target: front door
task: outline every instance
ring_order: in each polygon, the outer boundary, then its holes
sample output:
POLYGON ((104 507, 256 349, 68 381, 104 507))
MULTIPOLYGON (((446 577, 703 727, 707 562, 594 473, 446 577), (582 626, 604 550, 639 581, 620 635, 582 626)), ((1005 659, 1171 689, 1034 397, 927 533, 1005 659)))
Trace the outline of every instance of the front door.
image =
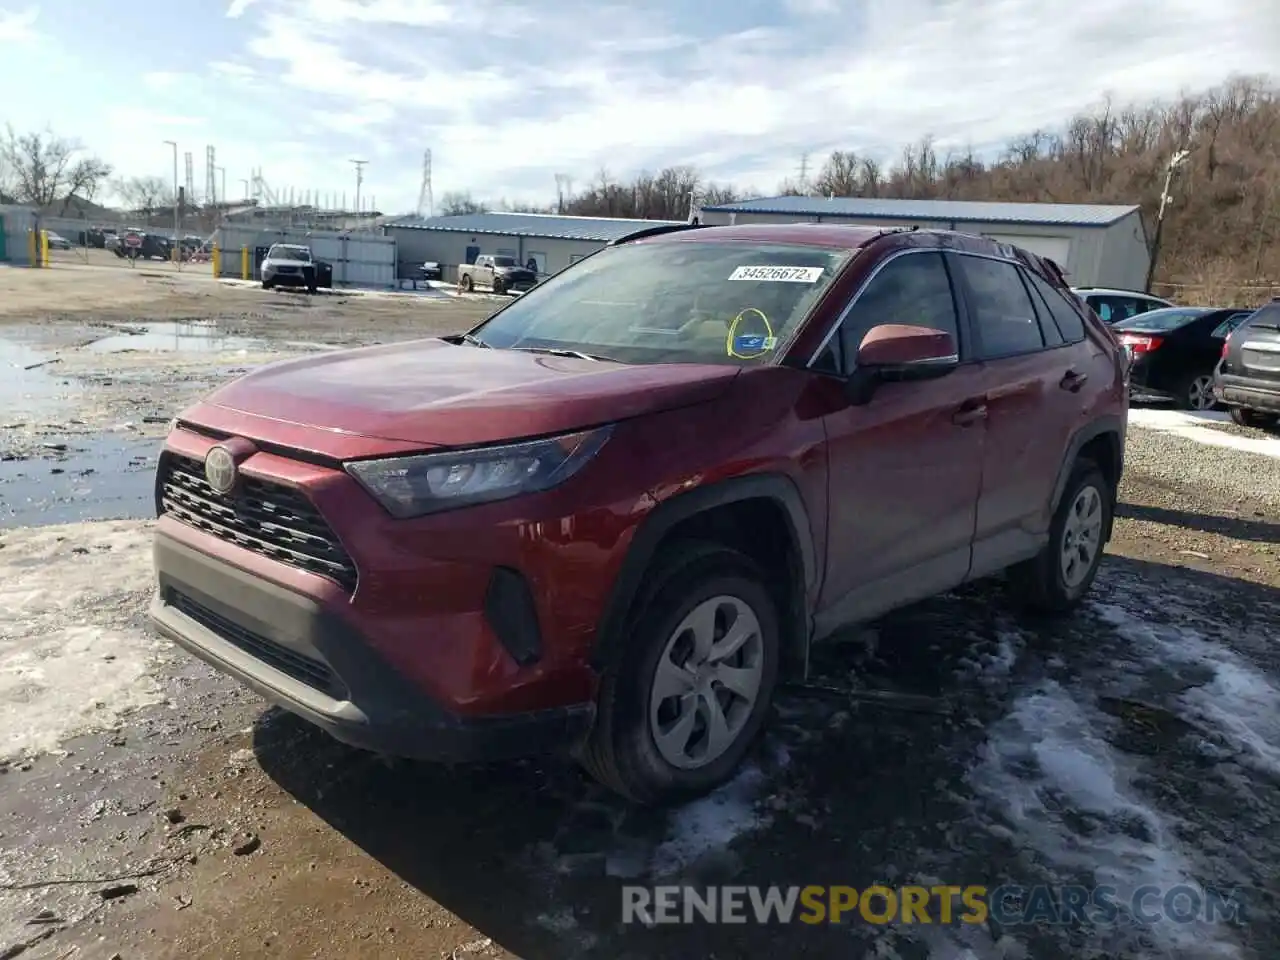
POLYGON ((983 375, 979 365, 968 361, 968 350, 944 256, 924 249, 891 258, 871 280, 841 324, 836 365, 850 372, 861 339, 871 327, 887 323, 916 324, 950 332, 958 343, 962 362, 956 370, 935 380, 881 384, 870 401, 862 406, 842 401, 824 419, 828 444, 829 489, 827 563, 818 627, 821 634, 847 620, 864 619, 957 585, 968 574, 981 471, 984 425, 981 407, 983 375))

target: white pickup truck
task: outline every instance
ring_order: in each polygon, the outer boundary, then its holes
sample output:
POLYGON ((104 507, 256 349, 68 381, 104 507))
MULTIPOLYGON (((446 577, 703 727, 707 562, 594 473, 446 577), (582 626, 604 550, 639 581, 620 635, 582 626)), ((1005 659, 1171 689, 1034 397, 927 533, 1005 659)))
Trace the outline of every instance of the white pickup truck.
POLYGON ((524 292, 537 283, 536 273, 519 264, 515 258, 508 256, 480 255, 473 264, 463 264, 458 267, 458 287, 465 292, 472 292, 479 288, 488 287, 495 293, 502 294, 518 291, 524 292))

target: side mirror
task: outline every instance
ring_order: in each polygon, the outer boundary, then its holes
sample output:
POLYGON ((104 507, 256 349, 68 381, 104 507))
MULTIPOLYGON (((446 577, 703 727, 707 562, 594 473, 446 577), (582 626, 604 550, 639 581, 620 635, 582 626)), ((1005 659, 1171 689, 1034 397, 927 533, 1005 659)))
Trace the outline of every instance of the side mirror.
POLYGON ((954 338, 947 332, 916 325, 884 324, 873 327, 865 334, 857 353, 855 369, 847 382, 847 394, 852 402, 859 404, 868 402, 879 382, 925 380, 945 376, 959 365, 958 349, 954 338))

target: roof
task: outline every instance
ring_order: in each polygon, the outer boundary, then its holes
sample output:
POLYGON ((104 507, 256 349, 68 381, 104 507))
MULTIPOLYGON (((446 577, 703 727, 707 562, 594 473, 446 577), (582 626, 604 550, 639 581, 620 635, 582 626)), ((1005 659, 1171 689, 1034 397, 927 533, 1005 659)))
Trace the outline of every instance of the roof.
POLYGON ((771 242, 847 250, 859 248, 888 232, 908 232, 888 228, 841 222, 821 223, 798 222, 785 224, 773 223, 755 223, 732 225, 713 225, 641 239, 640 243, 661 242, 697 242, 740 241, 771 242))
POLYGON ((677 221, 602 218, 520 213, 477 213, 432 218, 404 217, 384 224, 387 228, 432 230, 474 234, 517 236, 608 242, 647 227, 681 222, 677 221))
POLYGON ((1140 209, 1135 205, 976 202, 972 201, 884 199, 880 198, 826 198, 803 196, 783 196, 750 200, 701 208, 704 212, 745 213, 926 221, 999 223, 1054 226, 1106 227, 1140 209))

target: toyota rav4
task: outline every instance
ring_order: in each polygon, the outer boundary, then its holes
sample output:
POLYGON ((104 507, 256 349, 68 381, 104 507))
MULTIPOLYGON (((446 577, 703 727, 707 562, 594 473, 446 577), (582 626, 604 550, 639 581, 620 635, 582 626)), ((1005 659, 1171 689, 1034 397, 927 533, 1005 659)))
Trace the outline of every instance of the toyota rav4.
POLYGON ((1124 357, 1112 332, 1069 293, 1055 264, 1016 248, 964 234, 814 224, 647 228, 551 278, 465 334, 330 353, 269 365, 226 385, 179 416, 158 462, 155 624, 178 644, 345 742, 387 754, 434 760, 498 759, 563 748, 614 790, 643 804, 700 794, 731 777, 765 721, 777 682, 805 675, 810 648, 846 625, 1004 570, 1013 598, 1044 613, 1069 611, 1089 589, 1110 534, 1128 416, 1124 357))

